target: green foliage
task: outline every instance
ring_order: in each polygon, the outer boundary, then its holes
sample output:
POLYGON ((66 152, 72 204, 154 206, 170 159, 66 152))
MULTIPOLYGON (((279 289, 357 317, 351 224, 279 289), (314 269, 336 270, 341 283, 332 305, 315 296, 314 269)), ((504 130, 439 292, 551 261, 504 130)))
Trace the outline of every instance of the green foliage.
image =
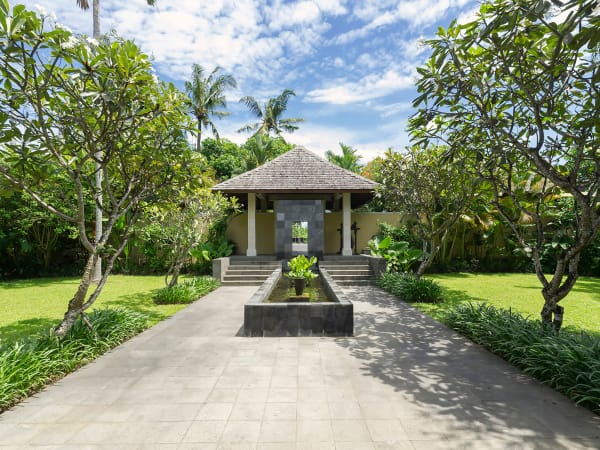
POLYGON ((289 260, 287 264, 290 270, 286 275, 287 277, 292 278, 303 278, 308 281, 316 277, 316 274, 312 273, 311 267, 317 263, 317 259, 314 255, 309 258, 302 254, 301 254, 289 260))
POLYGON ((215 289, 219 286, 219 281, 209 276, 204 276, 188 280, 170 287, 168 286, 157 291, 154 298, 154 302, 157 304, 187 304, 192 302, 205 295, 215 289))
POLYGON ((305 241, 308 237, 308 230, 307 228, 302 226, 302 224, 298 222, 294 222, 292 225, 292 238, 297 239, 303 240, 305 241))
POLYGON ((352 147, 341 142, 339 144, 342 151, 342 154, 335 154, 333 151, 329 150, 326 151, 325 155, 328 161, 338 166, 350 171, 357 173, 361 173, 364 167, 363 165, 358 162, 363 158, 358 154, 358 151, 352 147))
POLYGON ((262 108, 254 97, 250 96, 244 97, 239 101, 245 104, 253 115, 255 115, 258 121, 242 128, 237 131, 244 132, 254 131, 255 134, 267 134, 273 133, 279 137, 283 131, 291 133, 298 129, 297 123, 301 123, 305 120, 301 118, 284 118, 282 117, 287 109, 287 104, 290 98, 296 95, 294 91, 290 89, 284 89, 281 94, 276 97, 268 99, 262 108))
POLYGON ((212 260, 219 258, 230 256, 235 251, 235 243, 228 241, 224 235, 217 235, 203 242, 199 243, 196 247, 191 249, 190 254, 196 261, 196 271, 199 273, 203 273, 208 274, 212 272, 212 260))
POLYGON ((576 334, 564 333, 557 334, 553 329, 537 321, 532 321, 517 313, 507 310, 497 309, 492 306, 467 304, 458 306, 447 313, 444 320, 450 327, 490 350, 544 383, 568 396, 576 402, 596 412, 600 412, 600 338, 583 333, 576 334))
POLYGON ((285 153, 293 148, 293 145, 287 144, 282 137, 272 137, 266 134, 262 134, 258 133, 251 137, 243 144, 242 149, 244 150, 246 170, 251 170, 285 153))
POLYGON ((384 273, 379 277, 377 282, 380 287, 405 301, 410 302, 438 303, 443 301, 443 291, 441 287, 436 281, 425 278, 418 278, 411 274, 407 273, 384 273))
POLYGON ((137 334, 147 327, 147 318, 142 314, 121 308, 95 310, 87 316, 94 330, 90 330, 79 318, 64 338, 53 337, 50 331, 44 336, 38 336, 17 342, 10 346, 0 348, 0 411, 4 410, 31 394, 38 391, 47 384, 60 378, 137 334))
POLYGON ((371 255, 385 258, 386 262, 386 271, 395 273, 404 272, 408 272, 413 264, 422 258, 423 253, 420 249, 411 248, 409 243, 405 241, 393 241, 390 235, 381 240, 376 237, 368 242, 369 248, 371 255))
POLYGON ((214 170, 215 177, 219 181, 223 181, 239 174, 246 170, 246 161, 247 157, 245 149, 226 139, 218 139, 206 138, 202 143, 202 147, 201 154, 206 157, 208 165, 214 170))

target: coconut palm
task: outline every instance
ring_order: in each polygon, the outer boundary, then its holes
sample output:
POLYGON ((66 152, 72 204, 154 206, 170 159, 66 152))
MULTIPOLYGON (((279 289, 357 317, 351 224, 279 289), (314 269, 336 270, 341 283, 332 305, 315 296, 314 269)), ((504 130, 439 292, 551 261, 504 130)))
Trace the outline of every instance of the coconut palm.
MULTIPOLYGON (((101 32, 100 31, 100 19, 99 15, 100 5, 100 0, 93 0, 92 4, 93 18, 93 37, 96 38, 100 37, 101 32)), ((90 6, 89 4, 89 0, 76 0, 77 6, 84 10, 88 10, 90 6)), ((155 4, 156 0, 147 0, 147 4, 151 6, 155 4)))
POLYGON ((356 173, 360 173, 362 171, 363 167, 359 162, 362 157, 358 153, 357 155, 357 150, 351 147, 340 142, 339 144, 342 151, 341 155, 333 153, 333 151, 329 150, 326 151, 325 155, 328 161, 345 169, 356 173))
POLYGON ((296 95, 294 91, 290 89, 285 89, 279 96, 270 99, 261 107, 255 98, 251 96, 243 97, 240 102, 244 103, 259 120, 259 121, 239 129, 238 132, 243 132, 254 131, 254 134, 269 134, 272 132, 279 136, 283 131, 292 132, 298 129, 298 126, 293 125, 304 121, 304 119, 298 118, 282 118, 283 113, 286 111, 289 98, 296 95))
POLYGON ((228 88, 237 88, 237 83, 232 75, 219 73, 222 69, 217 66, 206 78, 204 68, 198 64, 192 65, 192 81, 185 81, 185 89, 189 98, 190 108, 191 112, 197 120, 197 151, 201 152, 202 127, 206 128, 210 127, 215 138, 219 140, 219 135, 211 117, 216 117, 221 118, 231 113, 222 110, 218 110, 219 107, 226 107, 226 98, 223 92, 228 88))

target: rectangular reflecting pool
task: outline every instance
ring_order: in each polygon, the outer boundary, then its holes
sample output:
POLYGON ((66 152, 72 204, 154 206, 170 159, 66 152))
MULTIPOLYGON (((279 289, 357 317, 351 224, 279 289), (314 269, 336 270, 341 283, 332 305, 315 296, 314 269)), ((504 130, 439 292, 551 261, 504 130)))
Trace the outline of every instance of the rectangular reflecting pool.
POLYGON ((291 297, 295 297, 295 290, 288 291, 290 280, 282 275, 280 267, 264 283, 244 306, 244 318, 243 335, 251 337, 312 336, 353 336, 353 305, 343 294, 340 289, 323 268, 319 272, 319 278, 312 280, 313 298, 309 301, 285 301, 291 297))
POLYGON ((337 300, 330 297, 322 284, 321 277, 318 277, 310 281, 310 282, 305 288, 302 296, 296 296, 292 280, 284 276, 280 277, 280 278, 271 294, 265 301, 269 303, 302 302, 318 303, 321 302, 337 302, 337 300))

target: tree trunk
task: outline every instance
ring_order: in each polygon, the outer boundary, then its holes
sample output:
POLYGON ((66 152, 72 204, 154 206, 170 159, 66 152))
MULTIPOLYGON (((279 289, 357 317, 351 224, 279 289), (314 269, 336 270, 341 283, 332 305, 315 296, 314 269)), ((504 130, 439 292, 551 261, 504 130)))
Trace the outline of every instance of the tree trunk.
POLYGON ((93 14, 93 36, 96 40, 97 39, 99 38, 101 33, 100 28, 100 0, 93 0, 92 12, 93 14))
POLYGON ((200 153, 202 148, 201 140, 202 128, 202 123, 200 119, 198 122, 198 132, 197 136, 196 149, 198 153, 200 153))
POLYGON ((73 298, 69 301, 68 308, 61 322, 55 330, 54 334, 59 337, 64 337, 69 331, 76 320, 82 312, 86 297, 91 281, 92 270, 96 264, 96 255, 92 253, 89 257, 85 267, 81 282, 73 298))

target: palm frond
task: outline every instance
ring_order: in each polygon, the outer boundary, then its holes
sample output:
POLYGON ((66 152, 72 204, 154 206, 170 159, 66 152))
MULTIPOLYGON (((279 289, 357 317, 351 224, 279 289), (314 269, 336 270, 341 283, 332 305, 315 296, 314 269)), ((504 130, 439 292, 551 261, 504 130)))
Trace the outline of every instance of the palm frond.
POLYGON ((88 10, 89 8, 89 4, 88 0, 76 0, 77 6, 78 6, 83 10, 88 10))
POLYGON ((254 97, 250 96, 244 96, 246 97, 242 97, 239 101, 247 106, 252 113, 258 118, 263 118, 264 114, 260 106, 254 97))

